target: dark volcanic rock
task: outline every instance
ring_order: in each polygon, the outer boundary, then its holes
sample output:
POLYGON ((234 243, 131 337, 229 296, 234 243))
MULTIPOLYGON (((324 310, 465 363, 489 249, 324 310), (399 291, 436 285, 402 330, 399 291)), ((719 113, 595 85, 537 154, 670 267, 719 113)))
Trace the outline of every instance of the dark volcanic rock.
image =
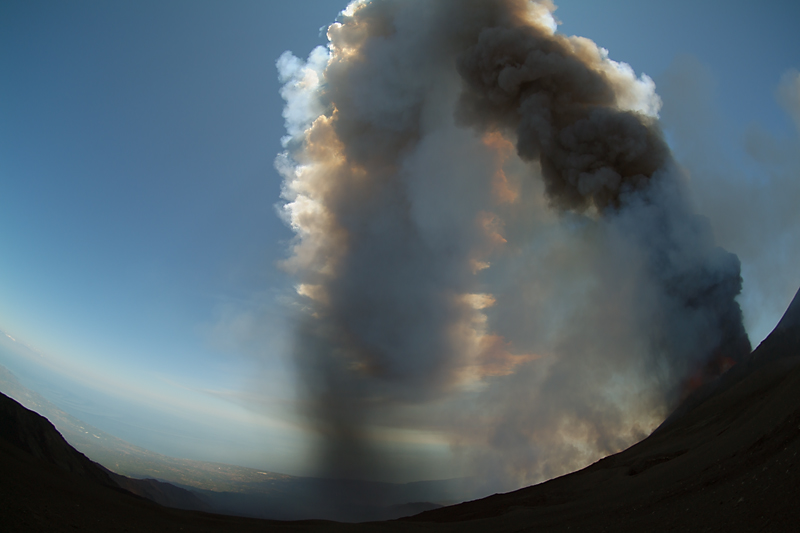
POLYGON ((35 412, 25 408, 14 400, 0 393, 0 439, 5 450, 11 449, 28 454, 41 463, 51 465, 67 473, 84 479, 94 484, 120 492, 124 489, 137 496, 148 499, 164 506, 194 510, 207 510, 208 506, 192 492, 169 484, 150 479, 141 480, 128 478, 114 473, 95 463, 69 445, 63 437, 49 421, 35 412))
POLYGON ((0 438, 15 447, 30 454, 36 458, 65 470, 107 486, 113 487, 117 486, 104 469, 70 446, 50 422, 38 414, 23 407, 12 399, 0 393, 0 438))

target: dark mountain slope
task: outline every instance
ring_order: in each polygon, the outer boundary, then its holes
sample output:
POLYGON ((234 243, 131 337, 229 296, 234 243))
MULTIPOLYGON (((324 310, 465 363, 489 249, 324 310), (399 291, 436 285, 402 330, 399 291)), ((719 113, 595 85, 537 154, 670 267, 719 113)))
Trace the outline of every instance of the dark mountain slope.
POLYGON ((173 485, 168 483, 149 478, 143 479, 136 479, 123 476, 107 470, 110 477, 118 486, 134 494, 168 507, 179 509, 205 511, 212 511, 212 504, 204 500, 196 493, 173 485))
POLYGON ((48 420, 29 410, 4 395, 0 394, 0 439, 21 451, 26 452, 35 458, 64 470, 109 487, 117 487, 106 471, 69 445, 48 420))
POLYGON ((29 409, 47 418, 68 443, 105 469, 116 483, 129 491, 169 507, 275 520, 324 519, 346 521, 386 520, 414 514, 442 506, 431 502, 451 502, 469 500, 471 494, 459 480, 428 481, 402 484, 297 477, 238 466, 168 457, 131 444, 90 425, 63 411, 39 394, 23 386, 10 371, 0 365, 0 390, 29 409))
POLYGON ((162 532, 195 531, 199 532, 304 531, 311 527, 325 526, 325 523, 311 524, 302 522, 281 524, 267 521, 231 517, 167 508, 120 488, 104 469, 70 447, 47 420, 0 393, 0 529, 3 533, 30 532, 162 532))
POLYGON ((258 481, 288 481, 291 476, 231 465, 175 458, 162 455, 132 444, 105 432, 63 411, 40 394, 23 386, 9 370, 0 365, 0 391, 29 409, 48 419, 69 444, 97 463, 114 472, 135 479, 150 478, 198 489, 235 492, 240 489, 242 484, 251 484, 258 481))
POLYGON ((56 429, 50 421, 0 393, 0 439, 36 458, 70 472, 112 488, 122 488, 132 493, 166 506, 194 510, 208 510, 208 505, 192 492, 169 484, 150 479, 132 479, 114 473, 89 459, 70 445, 56 429))

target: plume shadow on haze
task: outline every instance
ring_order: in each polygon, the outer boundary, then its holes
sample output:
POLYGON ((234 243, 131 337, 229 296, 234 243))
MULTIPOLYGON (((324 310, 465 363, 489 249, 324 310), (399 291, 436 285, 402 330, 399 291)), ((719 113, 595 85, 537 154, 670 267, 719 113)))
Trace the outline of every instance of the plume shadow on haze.
POLYGON ((454 0, 403 2, 354 2, 328 30, 329 50, 316 49, 305 63, 287 52, 278 61, 288 134, 276 165, 284 177, 282 214, 297 236, 285 266, 297 279, 298 304, 304 308, 294 349, 302 408, 320 435, 320 475, 379 478, 393 475, 408 464, 386 452, 390 443, 405 439, 424 447, 447 441, 461 470, 479 480, 481 491, 510 489, 567 472, 631 444, 653 429, 682 394, 689 378, 706 379, 719 373, 723 360, 738 360, 750 351, 736 297, 742 288, 737 257, 716 246, 710 224, 691 209, 684 176, 674 162, 657 123, 658 100, 651 80, 612 60, 590 40, 556 34, 551 2, 454 0))

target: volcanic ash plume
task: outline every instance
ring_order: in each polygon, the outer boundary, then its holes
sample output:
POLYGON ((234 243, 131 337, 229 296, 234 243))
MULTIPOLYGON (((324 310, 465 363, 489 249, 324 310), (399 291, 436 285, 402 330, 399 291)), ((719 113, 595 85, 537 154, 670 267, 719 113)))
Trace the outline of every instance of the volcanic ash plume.
POLYGON ((283 216, 297 234, 286 266, 296 277, 301 316, 295 348, 305 413, 320 435, 320 473, 348 477, 391 477, 400 466, 386 449, 391 435, 415 435, 447 442, 463 472, 485 481, 487 490, 505 489, 557 475, 625 447, 654 428, 693 379, 713 376, 723 361, 735 361, 750 351, 736 298, 741 288, 738 258, 715 246, 709 224, 690 210, 684 182, 656 123, 659 103, 651 80, 612 60, 590 40, 558 35, 551 2, 454 0, 353 2, 328 29, 329 47, 316 49, 305 62, 286 52, 278 61, 288 134, 277 165, 283 176, 283 216))

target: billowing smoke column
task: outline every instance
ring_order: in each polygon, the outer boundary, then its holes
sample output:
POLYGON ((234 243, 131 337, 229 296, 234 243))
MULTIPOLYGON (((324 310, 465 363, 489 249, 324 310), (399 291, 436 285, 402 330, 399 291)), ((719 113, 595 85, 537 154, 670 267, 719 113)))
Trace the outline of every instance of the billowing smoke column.
POLYGON ((690 209, 681 172, 674 164, 656 122, 659 103, 651 80, 614 61, 588 39, 558 35, 549 0, 377 0, 353 2, 328 29, 329 48, 315 50, 305 63, 286 52, 279 60, 288 133, 277 165, 285 180, 283 214, 297 235, 286 266, 296 277, 300 318, 295 349, 303 410, 320 435, 320 474, 350 477, 391 477, 397 464, 388 449, 404 435, 417 435, 419 446, 446 441, 462 469, 496 490, 552 477, 622 448, 651 431, 682 392, 689 378, 717 373, 720 362, 742 358, 750 349, 736 298, 741 288, 738 258, 715 246, 710 226, 690 209))

